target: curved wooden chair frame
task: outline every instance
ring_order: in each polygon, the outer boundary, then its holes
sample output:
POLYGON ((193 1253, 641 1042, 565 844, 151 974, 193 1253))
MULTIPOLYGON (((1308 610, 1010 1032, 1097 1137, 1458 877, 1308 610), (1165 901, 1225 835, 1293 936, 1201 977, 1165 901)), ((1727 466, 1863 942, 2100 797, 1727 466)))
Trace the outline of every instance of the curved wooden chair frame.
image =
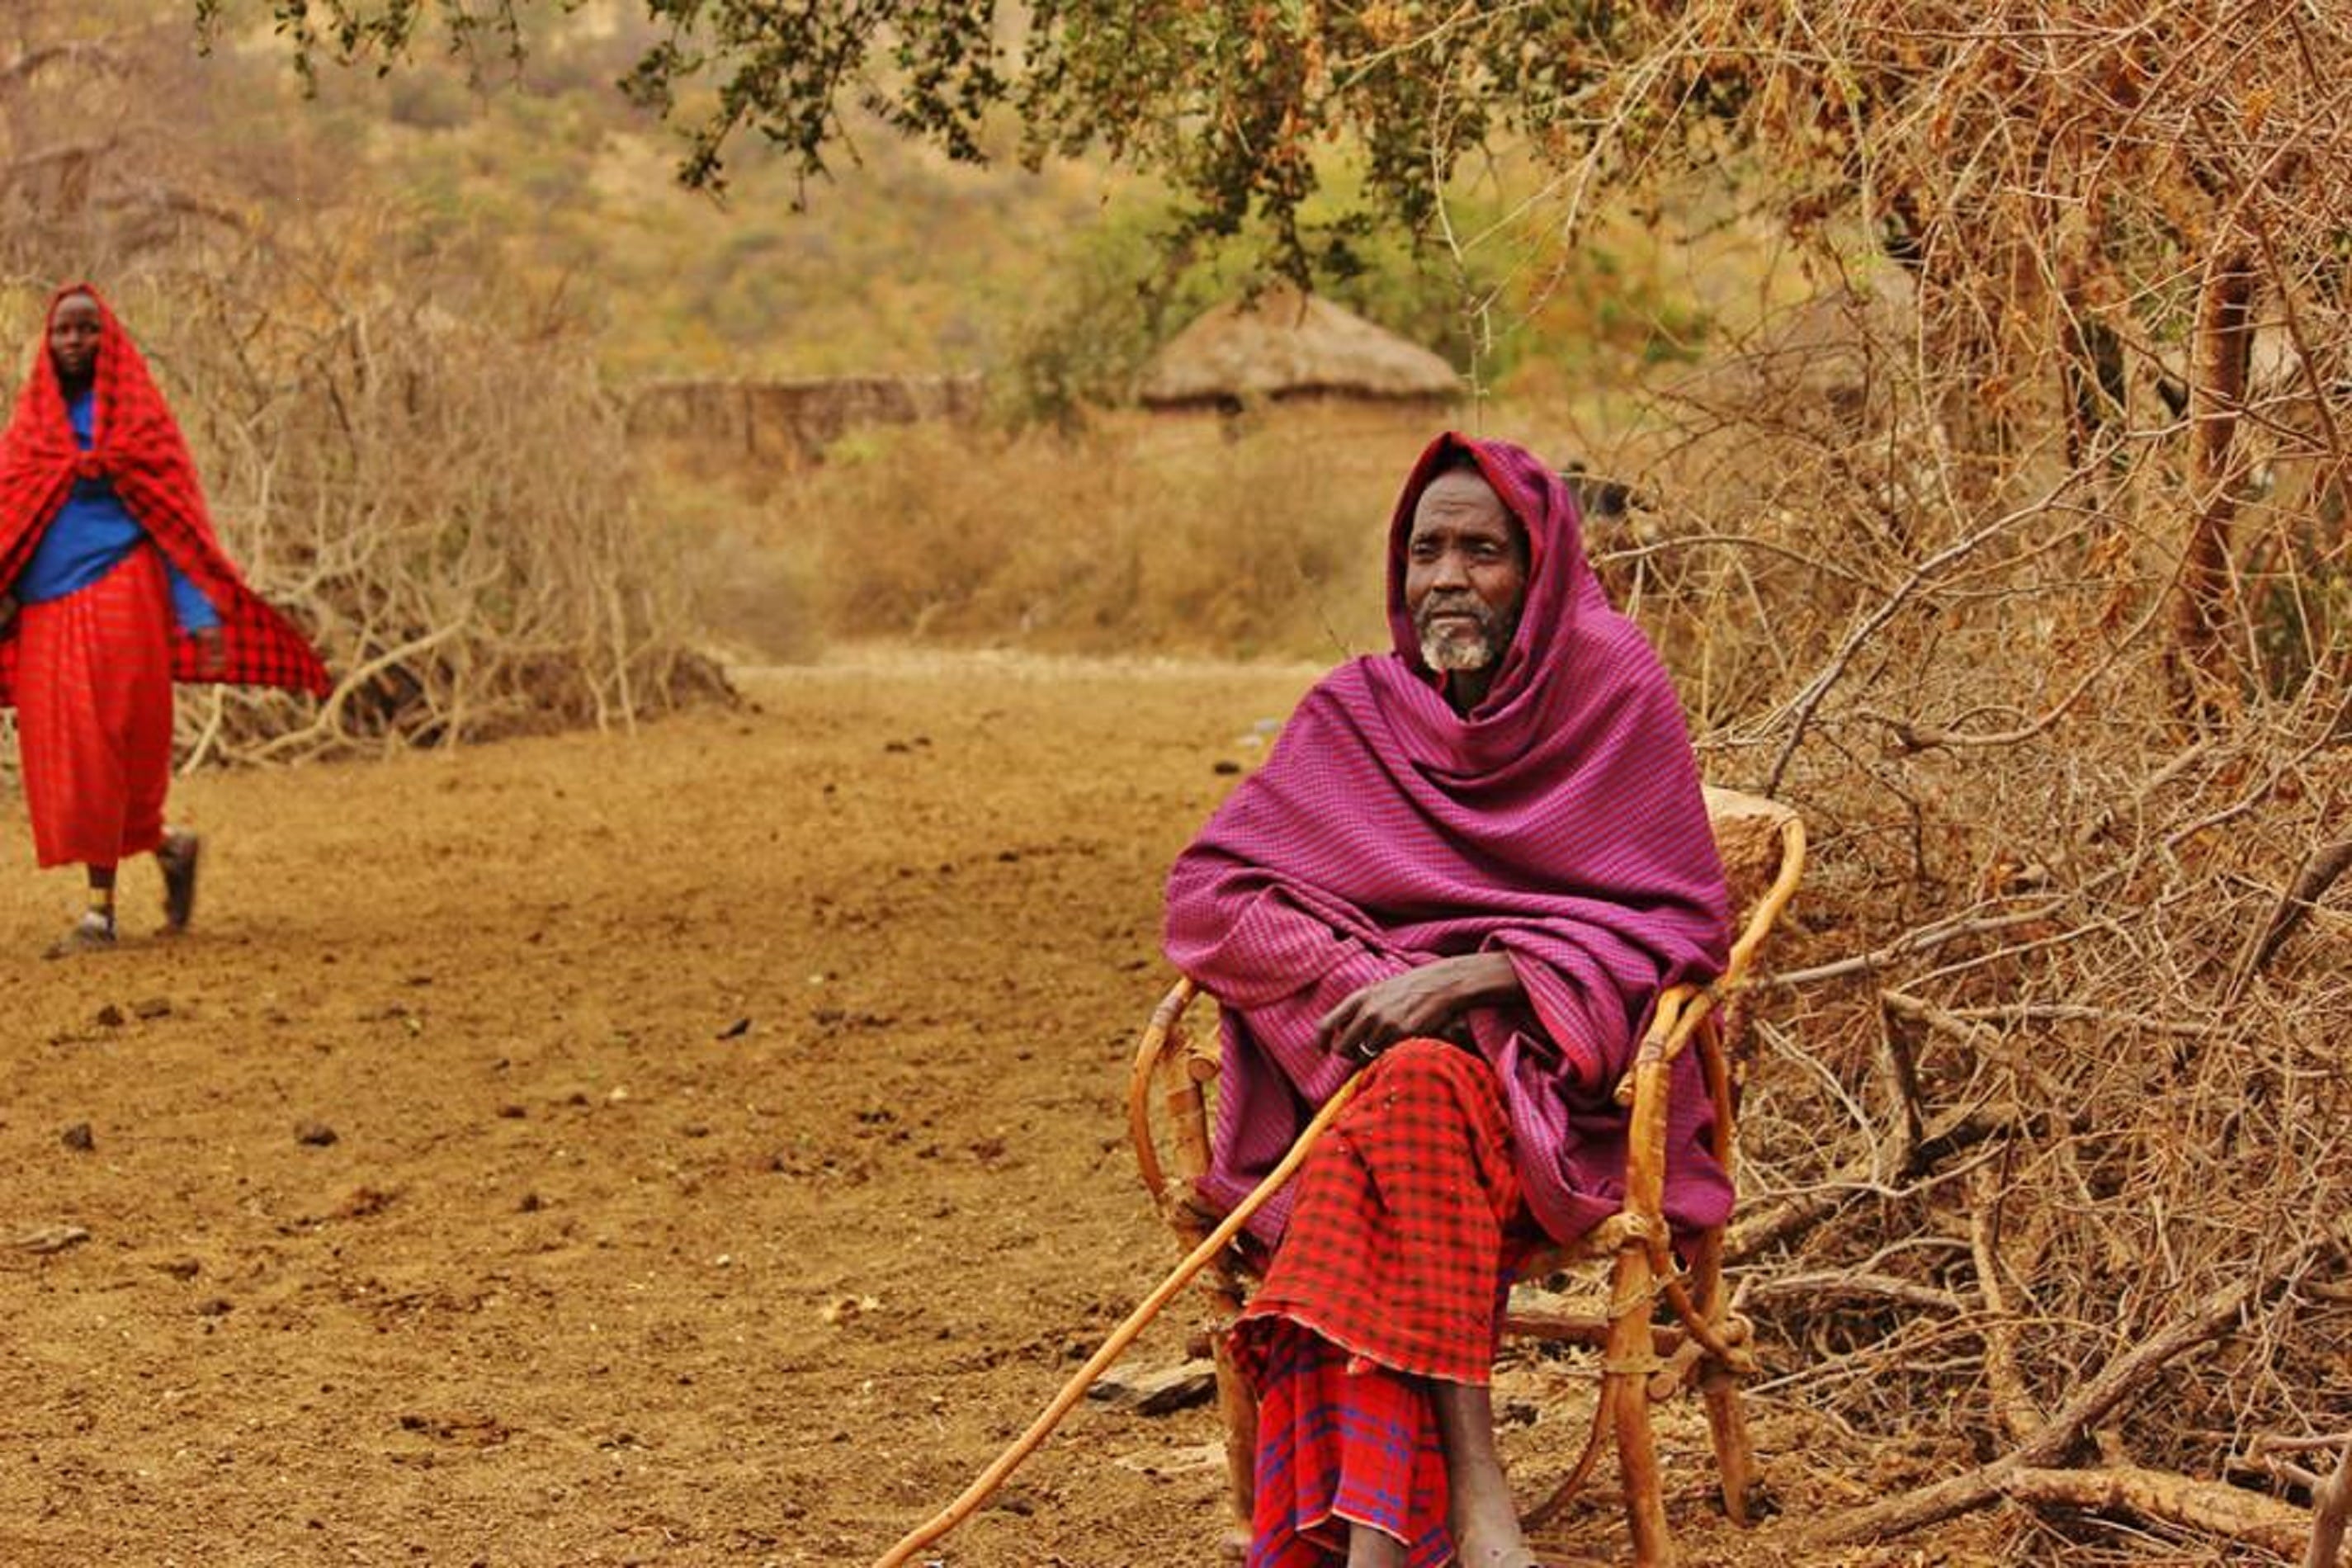
MULTIPOLYGON (((1636 1563, 1659 1568, 1675 1561, 1666 1521, 1650 1405, 1695 1386, 1706 1405, 1725 1508, 1735 1523, 1749 1523, 1756 1469, 1738 1396, 1738 1379, 1754 1371, 1749 1323, 1730 1310, 1724 1284, 1721 1227, 1684 1237, 1687 1267, 1679 1264, 1662 1211, 1671 1066, 1687 1049, 1696 1048, 1715 1112, 1714 1152, 1734 1176, 1738 1089, 1747 1070, 1745 1009, 1738 1004, 1757 953, 1797 889, 1806 856, 1803 823, 1788 806, 1710 786, 1706 804, 1740 923, 1724 973, 1708 986, 1678 985, 1664 994, 1615 1097, 1631 1120, 1624 1207, 1570 1247, 1544 1251, 1521 1269, 1521 1279, 1538 1278, 1580 1259, 1612 1262, 1606 1310, 1598 1315, 1511 1310, 1505 1332, 1598 1349, 1601 1384, 1588 1440, 1565 1480, 1527 1518, 1531 1530, 1552 1519, 1589 1479, 1603 1447, 1614 1436, 1636 1563)), ((1219 1217, 1201 1205, 1195 1183, 1210 1163, 1207 1089, 1219 1072, 1215 1031, 1188 1029, 1184 1016, 1197 991, 1188 979, 1171 987, 1152 1014, 1134 1058, 1128 1100, 1130 1132, 1142 1181, 1188 1254, 1211 1234, 1219 1217)), ((1213 1307, 1212 1334, 1234 1503, 1245 1529, 1251 1514, 1256 1416, 1253 1394, 1234 1362, 1226 1331, 1243 1307, 1251 1274, 1238 1248, 1226 1246, 1201 1279, 1213 1307)))

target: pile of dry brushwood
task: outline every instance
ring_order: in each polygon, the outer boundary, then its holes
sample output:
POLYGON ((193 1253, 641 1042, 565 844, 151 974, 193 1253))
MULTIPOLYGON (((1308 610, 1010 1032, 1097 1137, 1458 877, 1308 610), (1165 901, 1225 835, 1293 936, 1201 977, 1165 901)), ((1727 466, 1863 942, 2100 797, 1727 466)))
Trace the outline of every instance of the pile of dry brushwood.
POLYGON ((237 759, 446 743, 530 729, 619 725, 725 688, 719 668, 696 651, 683 572, 639 510, 618 404, 604 393, 578 334, 527 335, 478 318, 488 300, 453 312, 425 292, 381 290, 365 302, 304 316, 220 295, 178 322, 177 399, 228 543, 259 589, 314 632, 337 684, 323 704, 221 690, 182 705, 190 766, 215 756, 237 759))
POLYGON ((2155 1530, 2202 1559, 2244 1553, 2334 1568, 2352 1500, 2352 19, 2318 5, 2137 6, 1894 0, 1791 7, 1718 0, 1661 15, 1654 53, 1590 109, 1620 133, 1595 140, 1594 179, 1673 150, 1641 129, 1692 101, 1719 109, 1692 172, 1720 185, 1707 146, 1748 148, 1751 199, 1809 245, 1822 294, 1677 388, 1633 479, 1654 511, 1601 541, 1607 576, 1662 641, 1690 700, 1711 776, 1799 805, 1815 835, 1811 878, 1770 964, 1744 1132, 1751 1200, 1733 1243, 1769 1349, 1770 1392, 1880 1436, 1962 1438, 1939 1480, 1812 1525, 1822 1543, 1877 1541, 1965 1510, 2003 1503, 2017 1561, 2094 1561, 2155 1530))
POLYGON ((1893 116, 1871 154, 1896 206, 1941 170, 1940 208, 1903 213, 1898 245, 1677 392, 1638 486, 1655 515, 1604 542, 1604 572, 1664 643, 1693 702, 1711 776, 1801 806, 1815 835, 1814 875, 1774 952, 1745 1131, 1751 1205, 1733 1240, 1778 1395, 1888 1437, 1958 1429, 1974 1465, 1812 1527, 1822 1543, 1870 1541, 2006 1500, 2019 1561, 2096 1552, 2131 1529, 2333 1568, 2352 1502, 2352 289, 2342 260, 2352 109, 2344 36, 2314 37, 2302 6, 2242 8, 2229 37, 2151 39, 2140 29, 2007 37, 1959 17, 1902 33, 1879 5, 1866 42, 1888 68, 1907 44, 1914 122, 1893 116), (2126 141, 2073 142, 2068 115, 2129 119, 2126 141), (2162 231, 2163 202, 2199 223, 2162 231))
MULTIPOLYGON (((2331 1566, 2352 1483, 2352 571, 2337 494, 2291 518, 2250 505, 2262 531, 2325 530, 2324 552, 2247 543, 2232 595, 2231 680, 2179 696, 2179 525, 2191 431, 2159 420, 2125 468, 2015 481, 1975 512, 1935 506, 1942 434, 1927 419, 1759 441, 1757 419, 1720 403, 1686 406, 1688 439, 1645 481, 1673 525, 1602 562, 1656 627, 1703 715, 1698 735, 1711 778, 1791 801, 1811 822, 1814 871, 1773 952, 1745 1131, 1751 1206, 1733 1242, 1785 1395, 1892 1436, 1958 1421, 1985 1461, 1969 1473, 1829 1523, 1828 1539, 1870 1540, 2004 1498, 2053 1506, 2021 1521, 2122 1515, 2257 1543, 2287 1559, 2331 1566), (2286 654, 2260 617, 2284 599, 2310 611, 2286 654)), ((2020 1558, 2049 1561, 2054 1543, 2027 1534, 2020 1558)))

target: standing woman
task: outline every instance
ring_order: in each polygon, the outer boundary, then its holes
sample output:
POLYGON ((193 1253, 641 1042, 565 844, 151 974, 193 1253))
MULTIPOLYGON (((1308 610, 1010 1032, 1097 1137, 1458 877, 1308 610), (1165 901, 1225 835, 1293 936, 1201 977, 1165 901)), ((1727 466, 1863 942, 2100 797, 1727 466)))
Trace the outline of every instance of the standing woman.
POLYGON ((321 662, 301 635, 247 589, 215 540, 186 443, 139 352, 92 288, 74 284, 51 299, 45 338, 0 444, 0 704, 16 703, 24 787, 39 865, 86 867, 89 906, 49 956, 108 948, 116 941, 114 882, 121 860, 152 851, 163 874, 166 929, 184 929, 193 912, 199 845, 194 833, 166 830, 163 817, 172 761, 173 679, 266 685, 325 694, 331 685, 321 662))

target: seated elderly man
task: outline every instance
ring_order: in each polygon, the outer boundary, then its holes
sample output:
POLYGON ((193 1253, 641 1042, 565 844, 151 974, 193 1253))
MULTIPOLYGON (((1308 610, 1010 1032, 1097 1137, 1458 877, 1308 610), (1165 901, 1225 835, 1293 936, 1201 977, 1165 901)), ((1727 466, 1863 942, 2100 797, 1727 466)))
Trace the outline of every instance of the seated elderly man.
MULTIPOLYGON (((1315 1109, 1360 1068, 1362 1091, 1251 1230, 1272 1252, 1265 1283, 1234 1331, 1261 1405, 1251 1566, 1533 1565, 1496 1454, 1489 1378, 1512 1269, 1546 1237, 1573 1240, 1620 1206, 1625 1126, 1610 1096, 1664 987, 1718 972, 1727 951, 1726 891, 1675 691, 1641 633, 1609 605, 1582 554, 1575 502, 1557 474, 1520 447, 1445 434, 1419 458, 1390 526, 1387 599, 1394 651, 1347 663, 1307 694, 1265 765, 1236 789, 1172 868, 1166 912, 1168 955, 1222 1004, 1223 1068, 1207 1200, 1230 1208, 1273 1168, 1315 1109)), ((1706 1147, 1706 1097, 1687 1092, 1672 1130, 1665 1213, 1677 1227, 1720 1223, 1731 1189, 1706 1147)))

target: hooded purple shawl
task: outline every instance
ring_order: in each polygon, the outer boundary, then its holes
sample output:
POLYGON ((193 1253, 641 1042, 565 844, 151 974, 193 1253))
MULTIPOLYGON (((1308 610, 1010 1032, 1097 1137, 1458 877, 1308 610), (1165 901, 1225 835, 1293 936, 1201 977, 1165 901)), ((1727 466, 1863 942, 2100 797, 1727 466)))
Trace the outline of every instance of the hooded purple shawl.
MULTIPOLYGON (((1718 973, 1727 953, 1727 897, 1687 733, 1671 682, 1640 631, 1612 608, 1583 555, 1577 505, 1558 475, 1523 448, 1446 433, 1423 451, 1390 524, 1387 603, 1395 651, 1351 659, 1307 693, 1265 765, 1237 787, 1171 871, 1164 948, 1174 964, 1221 1002, 1223 1060, 1206 1200, 1229 1209, 1276 1163, 1313 1110, 1356 1069, 1318 1046, 1317 1022, 1356 989, 1434 957, 1497 950, 1511 959, 1527 1001, 1471 1013, 1472 1035, 1503 1083, 1524 1186, 1535 1215, 1553 1237, 1570 1241, 1622 1205, 1626 1120, 1611 1097, 1664 986, 1718 973), (1403 594, 1406 546, 1419 498, 1454 448, 1464 449, 1528 534, 1530 572, 1518 628, 1486 698, 1467 717, 1455 714, 1421 654, 1403 594)), ((1713 1117, 1692 1055, 1680 1061, 1669 1131, 1665 1215, 1676 1229, 1722 1222, 1730 1209, 1730 1185, 1703 1142, 1713 1117)), ((1251 1228, 1273 1243, 1288 1218, 1287 1192, 1261 1210, 1251 1228)))

